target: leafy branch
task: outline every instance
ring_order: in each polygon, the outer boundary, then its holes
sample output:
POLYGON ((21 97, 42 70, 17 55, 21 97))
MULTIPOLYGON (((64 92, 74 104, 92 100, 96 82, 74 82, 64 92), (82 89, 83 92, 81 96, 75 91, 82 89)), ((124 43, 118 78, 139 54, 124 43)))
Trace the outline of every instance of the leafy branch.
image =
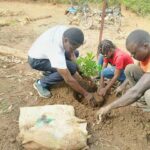
POLYGON ((79 67, 82 74, 82 76, 89 77, 87 78, 92 77, 93 77, 97 75, 99 71, 100 73, 102 69, 102 66, 97 64, 95 60, 94 59, 95 56, 94 55, 91 51, 90 53, 86 53, 88 54, 84 57, 81 57, 81 56, 77 59, 77 63, 79 67))

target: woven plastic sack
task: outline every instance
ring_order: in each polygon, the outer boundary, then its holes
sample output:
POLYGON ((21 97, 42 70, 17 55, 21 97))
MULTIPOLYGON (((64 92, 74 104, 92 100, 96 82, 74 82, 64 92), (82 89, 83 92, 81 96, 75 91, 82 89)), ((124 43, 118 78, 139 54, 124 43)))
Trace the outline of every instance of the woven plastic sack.
POLYGON ((19 128, 20 132, 18 138, 21 142, 24 148, 30 150, 76 150, 81 149, 87 146, 87 132, 86 128, 87 124, 85 120, 75 117, 74 107, 67 105, 48 105, 46 106, 30 107, 26 107, 20 108, 19 124, 19 128))

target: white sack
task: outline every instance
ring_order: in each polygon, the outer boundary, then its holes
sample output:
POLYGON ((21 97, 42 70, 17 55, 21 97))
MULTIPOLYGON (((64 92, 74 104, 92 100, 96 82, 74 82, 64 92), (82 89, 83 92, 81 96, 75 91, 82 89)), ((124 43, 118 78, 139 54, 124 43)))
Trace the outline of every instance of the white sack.
POLYGON ((87 124, 85 120, 80 119, 76 117, 75 116, 74 108, 72 106, 66 105, 48 105, 46 106, 30 107, 26 107, 20 108, 19 125, 20 132, 18 136, 22 143, 25 148, 29 150, 31 149, 40 150, 76 150, 81 149, 87 146, 87 132, 86 128, 87 124))

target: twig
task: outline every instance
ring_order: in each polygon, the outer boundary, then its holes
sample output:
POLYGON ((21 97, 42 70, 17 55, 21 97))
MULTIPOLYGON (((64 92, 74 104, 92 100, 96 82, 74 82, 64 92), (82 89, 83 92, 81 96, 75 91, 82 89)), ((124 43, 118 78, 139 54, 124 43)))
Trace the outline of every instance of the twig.
POLYGON ((4 95, 6 93, 0 93, 0 96, 4 95))
POLYGON ((35 18, 26 17, 26 19, 29 23, 30 22, 33 21, 31 22, 35 21, 45 19, 52 17, 53 16, 49 15, 47 16, 43 16, 35 18))

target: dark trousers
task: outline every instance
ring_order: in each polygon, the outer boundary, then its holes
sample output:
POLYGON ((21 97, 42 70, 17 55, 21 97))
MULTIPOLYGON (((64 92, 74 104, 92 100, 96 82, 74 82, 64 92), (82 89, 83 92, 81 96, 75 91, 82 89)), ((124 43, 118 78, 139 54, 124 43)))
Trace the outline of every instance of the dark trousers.
MULTIPOLYGON (((63 79, 61 75, 57 72, 56 68, 52 68, 51 63, 49 59, 37 59, 29 57, 28 56, 28 61, 31 67, 34 69, 41 71, 47 71, 51 72, 46 76, 43 76, 40 80, 42 87, 48 88, 55 84, 59 83, 59 82, 63 81, 63 79)), ((68 69, 73 76, 76 73, 77 69, 77 65, 73 62, 70 60, 70 56, 68 52, 65 52, 66 64, 68 69)), ((74 52, 76 57, 80 56, 79 55, 79 51, 78 50, 74 50, 76 51, 74 52)))

